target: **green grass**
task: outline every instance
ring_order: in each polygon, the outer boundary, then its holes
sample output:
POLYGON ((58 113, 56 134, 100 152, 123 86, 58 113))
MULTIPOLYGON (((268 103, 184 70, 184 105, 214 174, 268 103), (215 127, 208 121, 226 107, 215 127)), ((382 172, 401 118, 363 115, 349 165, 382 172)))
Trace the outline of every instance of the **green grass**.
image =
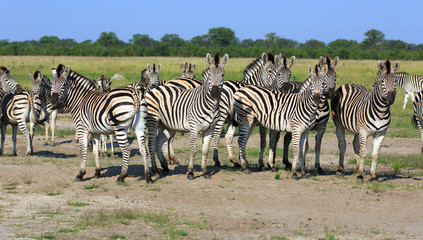
POLYGON ((95 184, 90 184, 84 185, 84 188, 87 189, 92 189, 99 188, 99 186, 94 183, 95 184))
POLYGON ((67 203, 69 206, 80 207, 89 205, 89 203, 78 201, 67 201, 67 203))
MULTIPOLYGON (((381 155, 378 160, 378 165, 381 164, 389 165, 393 167, 396 172, 398 172, 403 168, 419 169, 423 169, 423 165, 422 156, 421 154, 395 155, 391 154, 393 155, 381 155)), ((367 165, 371 165, 372 158, 370 153, 368 155, 365 160, 364 164, 367 165)), ((352 159, 347 159, 348 163, 356 165, 356 159, 354 158, 350 158, 352 159)))
POLYGON ((123 235, 113 234, 114 235, 110 235, 109 238, 110 239, 114 240, 117 239, 123 239, 121 240, 126 239, 127 239, 127 237, 123 235))

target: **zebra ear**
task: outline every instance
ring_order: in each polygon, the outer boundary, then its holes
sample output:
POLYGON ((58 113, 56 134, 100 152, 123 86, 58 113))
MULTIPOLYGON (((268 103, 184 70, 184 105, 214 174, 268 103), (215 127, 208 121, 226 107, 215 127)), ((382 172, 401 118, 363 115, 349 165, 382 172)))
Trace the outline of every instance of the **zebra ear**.
POLYGON ((319 59, 319 66, 322 67, 323 67, 323 66, 325 63, 325 58, 322 56, 320 56, 319 59))
POLYGON ((191 64, 190 62, 189 66, 189 70, 194 71, 196 69, 197 65, 195 64, 191 64))
POLYGON ((314 71, 313 67, 310 65, 308 65, 308 73, 310 76, 313 75, 314 71))
POLYGON ((332 68, 335 68, 333 67, 337 66, 338 62, 339 62, 339 58, 340 57, 336 56, 331 63, 332 68))
POLYGON ((147 64, 147 68, 148 72, 151 72, 151 68, 150 64, 147 64))
POLYGON ((392 71, 394 73, 398 71, 400 66, 400 63, 397 61, 396 61, 393 66, 392 71))
POLYGON ((180 66, 180 68, 183 72, 186 68, 186 62, 184 65, 181 61, 180 66))
POLYGON ((66 77, 70 74, 71 70, 70 66, 67 66, 63 72, 64 73, 62 73, 64 77, 66 77))
POLYGON ((381 72, 383 72, 385 67, 382 61, 378 61, 378 70, 381 72))
POLYGON ((8 70, 10 73, 11 69, 11 65, 9 65, 8 70))
POLYGON ((161 70, 161 66, 160 62, 157 66, 157 72, 160 72, 161 70))
POLYGON ((34 81, 35 80, 33 74, 29 73, 28 74, 29 76, 32 81, 34 81))
POLYGON ((54 78, 57 74, 57 72, 56 68, 52 68, 52 74, 54 78))
POLYGON ((328 70, 328 66, 326 63, 322 68, 321 73, 325 75, 327 74, 328 70))
POLYGON ((226 66, 228 64, 229 58, 228 54, 225 54, 223 57, 223 58, 220 64, 223 66, 226 66))
POLYGON ((289 68, 290 68, 295 64, 296 58, 295 56, 292 56, 289 61, 288 64, 289 68))
POLYGON ((282 61, 280 60, 282 60, 280 55, 276 55, 274 59, 274 60, 276 67, 279 67, 282 63, 282 61))
POLYGON ((214 61, 210 53, 207 53, 206 58, 206 63, 210 66, 212 66, 214 62, 214 61))
POLYGON ((267 63, 268 61, 268 55, 265 53, 263 53, 261 57, 261 58, 263 62, 263 63, 267 63))

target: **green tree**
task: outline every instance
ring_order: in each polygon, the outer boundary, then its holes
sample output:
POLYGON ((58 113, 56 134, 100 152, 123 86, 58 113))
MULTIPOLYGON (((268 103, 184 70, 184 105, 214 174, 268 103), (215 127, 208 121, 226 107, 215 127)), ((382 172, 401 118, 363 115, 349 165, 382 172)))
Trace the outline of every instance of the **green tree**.
POLYGON ((384 40, 384 34, 380 31, 373 29, 372 29, 363 34, 368 38, 366 38, 364 39, 362 43, 362 44, 365 49, 369 49, 374 50, 378 47, 381 46, 384 40))
POLYGON ((328 43, 327 47, 330 48, 336 49, 343 48, 349 48, 353 46, 358 45, 358 42, 354 40, 340 39, 338 39, 334 41, 328 43))
POLYGON ((184 45, 182 44, 185 44, 185 40, 181 39, 178 34, 166 34, 161 38, 161 42, 169 43, 171 47, 172 46, 177 47, 184 45))
POLYGON ((325 43, 314 39, 309 39, 311 40, 307 40, 304 44, 303 47, 305 48, 318 49, 323 48, 325 47, 325 43))
POLYGON ((115 47, 119 48, 124 46, 124 42, 118 39, 118 38, 114 32, 102 32, 96 42, 98 44, 104 48, 115 47))
POLYGON ((234 31, 228 28, 222 27, 218 27, 220 28, 215 28, 209 29, 209 30, 208 34, 211 42, 215 47, 218 46, 227 46, 236 44, 239 42, 235 36, 235 35, 234 31))
POLYGON ((149 47, 153 47, 159 44, 158 43, 158 42, 153 39, 146 34, 134 34, 132 39, 129 40, 129 43, 140 46, 149 47))

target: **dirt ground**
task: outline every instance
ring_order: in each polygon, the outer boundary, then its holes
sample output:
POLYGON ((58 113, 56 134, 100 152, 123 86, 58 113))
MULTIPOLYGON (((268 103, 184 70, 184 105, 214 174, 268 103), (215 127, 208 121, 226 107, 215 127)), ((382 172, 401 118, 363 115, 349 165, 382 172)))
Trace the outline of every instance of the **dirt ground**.
MULTIPOLYGON (((5 156, 0 157, 0 239, 156 239, 173 238, 204 239, 409 239, 423 239, 423 184, 421 171, 403 169, 397 174, 391 166, 378 165, 379 182, 368 183, 369 176, 365 176, 365 183, 356 183, 353 164, 347 161, 353 157, 351 136, 347 136, 348 147, 346 161, 347 173, 344 177, 335 177, 338 153, 336 136, 327 133, 324 138, 321 160, 325 175, 315 176, 312 168, 314 161, 314 151, 307 154, 307 164, 311 174, 309 178, 296 181, 290 179, 291 174, 283 169, 279 170, 280 179, 275 179, 276 173, 269 171, 260 172, 255 168, 250 176, 233 170, 229 163, 219 170, 214 168, 211 159, 208 167, 214 172, 210 180, 200 176, 200 153, 196 158, 196 178, 190 182, 186 177, 189 151, 187 135, 178 137, 175 143, 181 165, 171 165, 171 174, 148 185, 144 181, 143 167, 140 156, 136 152, 136 142, 131 143, 131 163, 126 183, 118 186, 115 182, 120 171, 121 157, 101 159, 103 177, 99 179, 94 178, 93 154, 88 155, 89 162, 85 182, 73 182, 79 170, 79 148, 72 140, 72 136, 57 139, 58 146, 42 146, 42 137, 38 135, 34 141, 35 155, 24 157, 25 143, 21 134, 18 138, 18 157, 11 156, 12 150, 10 136, 6 137, 5 156)), ((381 154, 420 153, 420 139, 385 138, 381 154)), ((258 135, 253 135, 248 144, 248 148, 258 148, 258 135)), ((220 159, 226 159, 226 149, 221 147, 220 159)), ((310 137, 310 144, 314 147, 314 138, 310 137)), ((256 163, 257 159, 250 158, 250 163, 256 163)), ((281 166, 281 155, 276 159, 281 166)))

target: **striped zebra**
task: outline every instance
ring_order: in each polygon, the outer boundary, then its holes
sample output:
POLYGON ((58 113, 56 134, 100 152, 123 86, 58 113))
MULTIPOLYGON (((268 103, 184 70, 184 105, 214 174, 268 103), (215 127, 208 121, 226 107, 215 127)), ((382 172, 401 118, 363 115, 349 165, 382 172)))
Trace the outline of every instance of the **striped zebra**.
POLYGON ((187 61, 185 64, 181 63, 180 64, 180 68, 182 72, 181 73, 181 77, 185 77, 193 79, 195 79, 195 74, 194 72, 197 66, 196 64, 189 63, 188 65, 187 61))
POLYGON ((154 62, 152 68, 149 63, 148 65, 147 63, 147 68, 145 69, 141 72, 141 76, 140 85, 144 87, 144 94, 148 92, 152 89, 159 86, 164 84, 164 81, 160 80, 159 75, 160 70, 161 72, 161 64, 159 63, 156 69, 156 66, 154 62))
MULTIPOLYGON (((316 130, 315 141, 315 167, 318 174, 323 174, 323 170, 320 165, 320 156, 321 144, 322 140, 330 114, 329 107, 328 98, 332 100, 335 96, 336 82, 336 73, 335 68, 339 61, 339 57, 335 57, 332 62, 327 55, 324 59, 324 57, 319 57, 318 69, 320 72, 324 65, 327 65, 327 82, 325 92, 321 98, 316 115, 316 122, 315 126, 311 130, 316 130)), ((291 164, 288 160, 288 150, 292 137, 292 133, 286 133, 284 138, 283 161, 287 169, 291 169, 291 164)), ((291 82, 290 92, 298 92, 304 82, 291 82)), ((275 162, 275 150, 270 149, 269 154, 269 162, 275 162)), ((276 135, 272 136, 270 142, 276 145, 279 139, 279 131, 276 135)), ((308 150, 308 138, 306 144, 308 150)))
POLYGON ((397 86, 402 88, 405 92, 405 96, 404 100, 403 109, 405 109, 408 98, 411 98, 412 102, 414 102, 414 94, 423 90, 423 76, 401 72, 399 73, 395 73, 395 77, 397 82, 397 86))
MULTIPOLYGON (((29 73, 29 76, 32 81, 32 91, 36 93, 40 99, 41 103, 43 107, 46 111, 49 117, 44 123, 45 133, 45 137, 44 144, 45 146, 49 144, 49 129, 51 129, 51 137, 50 146, 56 146, 55 139, 55 131, 57 118, 57 114, 63 114, 70 113, 70 108, 65 107, 58 109, 53 109, 51 103, 51 83, 49 79, 45 75, 39 71, 37 71, 33 74, 29 73)), ((75 134, 75 142, 77 141, 77 137, 75 134)))
POLYGON ((164 85, 154 89, 145 95, 146 103, 148 111, 147 124, 149 135, 149 146, 153 172, 157 175, 158 173, 155 161, 156 150, 165 175, 169 170, 161 149, 164 142, 168 139, 174 136, 176 132, 189 132, 190 136, 190 162, 188 168, 187 178, 191 180, 194 178, 194 168, 193 163, 197 150, 196 141, 198 133, 203 134, 202 160, 201 167, 206 178, 211 178, 207 168, 207 156, 209 144, 213 133, 216 122, 219 117, 219 103, 223 81, 224 69, 228 62, 229 58, 226 53, 223 57, 221 62, 218 52, 213 58, 210 54, 206 54, 206 61, 210 67, 203 73, 204 84, 194 89, 185 90, 177 87, 164 85), (162 129, 157 136, 157 128, 162 129))
POLYGON ((9 93, 11 93, 15 94, 19 93, 23 90, 21 86, 15 81, 14 77, 10 75, 11 67, 7 68, 3 66, 0 66, 0 84, 1 92, 3 95, 4 96, 9 93))
POLYGON ((371 176, 371 180, 377 180, 376 173, 376 165, 380 153, 380 149, 391 120, 390 111, 390 106, 394 103, 396 92, 395 72, 399 69, 399 62, 395 62, 392 68, 389 59, 385 63, 378 61, 378 73, 372 90, 367 90, 364 86, 353 84, 346 84, 337 89, 335 98, 331 102, 332 115, 336 128, 336 133, 338 140, 338 145, 340 152, 337 174, 342 176, 344 167, 344 156, 346 147, 345 136, 345 129, 355 134, 353 144, 354 151, 356 155, 357 165, 358 169, 357 180, 363 182, 364 160, 366 156, 366 143, 368 136, 373 135, 373 144, 372 163, 370 172, 371 176))
POLYGON ((118 87, 106 93, 97 90, 93 81, 75 72, 68 67, 60 64, 57 69, 52 71, 54 77, 52 81, 51 92, 52 97, 51 99, 53 108, 58 108, 62 106, 66 106, 70 108, 73 122, 75 123, 77 135, 79 140, 81 157, 81 170, 74 181, 82 181, 86 171, 86 163, 88 139, 88 134, 91 133, 94 139, 93 151, 95 158, 96 169, 95 176, 101 178, 101 170, 99 160, 99 140, 100 134, 109 134, 114 133, 122 152, 123 161, 121 173, 117 180, 119 182, 124 182, 128 169, 129 154, 127 134, 128 128, 132 127, 136 134, 139 146, 139 150, 144 161, 144 170, 147 183, 151 182, 151 178, 147 158, 147 153, 145 145, 145 117, 143 114, 146 110, 141 111, 141 105, 144 101, 142 92, 138 89, 130 87, 118 87))
MULTIPOLYGON (((324 65, 321 71, 318 71, 317 64, 314 69, 308 65, 308 71, 310 76, 307 82, 303 86, 298 93, 290 93, 286 94, 274 91, 260 86, 250 85, 242 88, 237 91, 234 96, 234 109, 237 114, 240 134, 238 141, 240 150, 239 155, 243 172, 249 174, 251 173, 248 162, 245 158, 245 147, 254 127, 258 124, 273 131, 283 131, 292 132, 293 140, 293 144, 294 160, 292 168, 292 178, 298 180, 299 178, 296 171, 299 160, 305 155, 305 141, 308 136, 309 130, 315 125, 316 113, 320 99, 325 87, 326 81, 327 65, 324 65)), ((271 164, 270 168, 275 168, 271 164)), ((304 171, 301 176, 305 176, 304 171)))
POLYGON ((29 90, 22 90, 21 92, 16 94, 10 93, 3 97, 1 104, 2 115, 1 120, 1 142, 0 155, 3 154, 6 130, 7 125, 11 125, 13 130, 12 132, 13 152, 13 156, 17 155, 16 145, 17 133, 18 126, 25 137, 27 146, 25 156, 33 153, 33 138, 36 124, 42 124, 48 117, 48 115, 43 107, 39 98, 35 93, 29 90), (30 126, 29 133, 26 125, 29 121, 30 126))
MULTIPOLYGON (((215 166, 220 166, 220 163, 218 159, 218 147, 220 139, 220 134, 225 123, 228 125, 227 130, 225 135, 226 143, 230 161, 237 167, 240 166, 233 153, 233 139, 237 125, 235 114, 233 107, 234 101, 234 95, 237 90, 244 86, 252 84, 262 86, 277 91, 281 91, 285 83, 288 82, 291 75, 291 68, 294 64, 296 59, 294 55, 288 60, 280 54, 275 56, 271 53, 263 53, 262 55, 250 64, 244 72, 244 79, 241 81, 225 81, 223 85, 222 98, 220 104, 220 109, 221 115, 215 129, 214 146, 214 156, 215 166)), ((261 150, 259 160, 260 163, 263 158, 264 149, 266 145, 266 128, 260 126, 260 148, 261 150)))
POLYGON ((422 144, 421 151, 423 154, 423 91, 421 91, 417 93, 414 99, 413 106, 414 114, 413 112, 412 122, 414 126, 420 130, 421 134, 421 138, 422 144))

